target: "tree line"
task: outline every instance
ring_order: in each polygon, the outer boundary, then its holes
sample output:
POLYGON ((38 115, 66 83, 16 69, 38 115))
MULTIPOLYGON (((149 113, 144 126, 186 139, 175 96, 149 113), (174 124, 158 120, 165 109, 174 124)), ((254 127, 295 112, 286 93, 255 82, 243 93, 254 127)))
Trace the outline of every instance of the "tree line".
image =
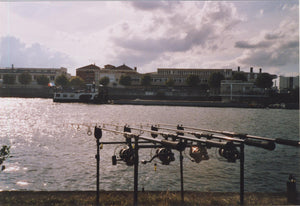
MULTIPOLYGON (((216 73, 212 73, 208 79, 208 83, 202 84, 198 75, 192 75, 192 74, 187 77, 185 82, 187 86, 192 87, 199 87, 207 89, 208 88, 216 89, 220 88, 222 80, 226 80, 223 74, 219 72, 214 72, 216 73)), ((255 81, 255 85, 259 88, 271 88, 273 85, 273 76, 267 73, 262 73, 257 75, 257 77, 255 81)), ((242 72, 234 72, 232 76, 231 80, 239 80, 243 82, 247 82, 248 81, 246 75, 242 72)), ((119 84, 123 85, 124 86, 130 86, 132 82, 132 79, 130 75, 122 75, 119 80, 119 84)), ((141 78, 141 83, 139 83, 143 86, 151 86, 152 84, 152 80, 150 75, 148 74, 144 74, 141 78)), ((105 76, 100 79, 99 83, 105 86, 107 86, 110 82, 109 78, 105 76)), ((175 81, 170 76, 165 83, 165 86, 171 87, 175 85, 175 81)))
MULTIPOLYGON (((31 83, 32 82, 32 78, 30 74, 27 72, 23 72, 25 73, 21 73, 18 77, 18 81, 23 85, 27 85, 31 83)), ((3 84, 9 84, 11 85, 16 83, 16 75, 12 74, 4 74, 3 77, 3 84)), ((47 86, 50 81, 50 80, 47 76, 43 75, 39 75, 36 80, 39 85, 42 85, 47 86)))
MULTIPOLYGON (((208 82, 204 84, 200 82, 199 76, 195 75, 189 75, 186 79, 186 85, 190 87, 199 87, 203 89, 219 89, 221 85, 221 81, 225 79, 224 75, 219 72, 215 72, 217 73, 212 73, 208 79, 208 82)), ((62 74, 55 79, 55 85, 65 87, 75 87, 77 88, 82 87, 86 84, 83 79, 79 77, 73 77, 70 79, 67 78, 66 75, 62 74)), ((273 78, 270 74, 266 73, 260 73, 256 79, 255 85, 260 88, 271 88, 273 85, 273 81, 272 83, 273 78)), ((30 74, 26 72, 19 75, 19 82, 24 85, 31 84, 32 78, 30 74)), ((121 76, 118 82, 120 85, 127 86, 131 86, 132 82, 132 79, 130 75, 121 75, 121 76)), ((10 74, 5 74, 3 77, 3 84, 16 84, 16 75, 10 74)), ((152 82, 151 75, 147 74, 142 75, 140 84, 143 86, 151 86, 152 82)), ((43 75, 39 75, 36 79, 38 85, 47 86, 50 80, 47 76, 43 75)), ((234 72, 231 79, 234 80, 240 80, 246 82, 248 77, 242 72, 234 72)), ((106 86, 110 83, 110 79, 107 76, 100 78, 99 83, 106 86)), ((165 83, 165 86, 171 87, 175 85, 175 81, 170 76, 165 83)))

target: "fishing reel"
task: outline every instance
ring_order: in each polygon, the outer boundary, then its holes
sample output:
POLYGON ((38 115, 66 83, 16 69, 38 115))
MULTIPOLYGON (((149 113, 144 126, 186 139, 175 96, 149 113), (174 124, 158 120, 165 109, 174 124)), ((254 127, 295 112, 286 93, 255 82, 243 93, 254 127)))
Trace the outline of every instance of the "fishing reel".
POLYGON ((190 147, 190 156, 194 162, 199 163, 203 160, 209 160, 209 158, 206 147, 202 145, 195 145, 190 147))
POLYGON ((234 142, 228 142, 227 144, 219 149, 219 155, 225 158, 229 162, 234 162, 232 163, 236 162, 237 159, 240 159, 240 153, 237 149, 233 143, 234 142))
POLYGON ((164 165, 169 165, 171 161, 175 161, 174 153, 170 150, 172 149, 162 148, 160 148, 156 150, 156 153, 159 159, 162 163, 164 165))
POLYGON ((161 162, 164 165, 168 165, 171 163, 169 162, 175 161, 174 153, 170 150, 172 149, 164 148, 159 148, 156 150, 156 154, 148 161, 144 160, 143 159, 142 164, 146 164, 151 162, 156 158, 158 158, 161 162))
POLYGON ((112 165, 116 165, 117 163, 117 161, 123 161, 125 162, 127 166, 131 166, 134 165, 134 149, 132 147, 128 147, 128 145, 126 148, 122 148, 119 152, 119 157, 121 158, 117 159, 116 155, 113 155, 112 158, 112 165))

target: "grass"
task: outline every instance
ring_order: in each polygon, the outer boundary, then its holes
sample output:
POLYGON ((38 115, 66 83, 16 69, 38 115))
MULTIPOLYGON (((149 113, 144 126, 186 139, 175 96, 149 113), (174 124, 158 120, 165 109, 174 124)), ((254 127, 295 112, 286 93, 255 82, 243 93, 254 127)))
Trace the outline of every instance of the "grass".
MULTIPOLYGON (((0 205, 3 206, 68 206, 70 205, 75 206, 91 206, 96 205, 96 191, 16 191, 4 191, 0 193, 0 205)), ((184 194, 184 205, 193 206, 199 205, 203 206, 212 205, 240 205, 239 198, 240 198, 239 193, 203 192, 193 192, 189 191, 184 194)), ((181 205, 181 193, 168 191, 164 192, 138 192, 138 204, 148 206, 166 206, 181 205)), ((245 193, 244 200, 244 205, 288 205, 287 199, 285 193, 245 193)), ((100 191, 100 205, 120 205, 124 206, 129 205, 133 205, 133 192, 127 191, 100 191)))

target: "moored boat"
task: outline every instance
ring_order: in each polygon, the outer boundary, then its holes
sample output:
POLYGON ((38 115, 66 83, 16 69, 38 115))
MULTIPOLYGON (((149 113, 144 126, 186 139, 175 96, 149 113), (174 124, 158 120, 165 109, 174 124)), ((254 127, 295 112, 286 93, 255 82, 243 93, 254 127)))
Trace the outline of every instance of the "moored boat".
POLYGON ((95 89, 95 85, 87 85, 87 88, 84 90, 72 90, 58 91, 54 93, 53 100, 55 102, 72 102, 91 103, 107 103, 108 99, 107 92, 102 88, 102 86, 100 90, 96 88, 95 89))

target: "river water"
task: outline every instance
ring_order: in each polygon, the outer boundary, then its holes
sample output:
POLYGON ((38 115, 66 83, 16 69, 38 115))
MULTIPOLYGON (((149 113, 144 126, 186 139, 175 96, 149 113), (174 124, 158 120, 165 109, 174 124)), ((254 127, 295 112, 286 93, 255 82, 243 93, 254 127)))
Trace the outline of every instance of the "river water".
MULTIPOLYGON (((281 138, 295 140, 299 140, 299 110, 220 108, 156 106, 112 105, 98 105, 53 103, 51 99, 0 98, 0 145, 11 145, 11 156, 5 163, 6 169, 0 173, 0 190, 95 190, 96 172, 96 142, 93 135, 89 136, 86 132, 89 128, 70 124, 108 123, 136 125, 150 123, 154 124, 161 123, 176 124, 210 129, 232 131, 273 138, 281 138)), ((245 145, 245 191, 276 192, 286 192, 286 184, 289 174, 294 174, 296 179, 300 180, 299 148, 281 145, 276 145, 276 150, 270 151, 245 145)), ((197 164, 189 160, 188 149, 186 149, 183 162, 184 166, 184 190, 207 191, 239 191, 239 163, 229 163, 219 156, 217 148, 208 149, 210 159, 197 164)), ((142 186, 147 190, 180 190, 179 152, 174 151, 175 161, 167 166, 161 165, 157 159, 150 164, 139 165, 139 190, 142 186), (154 162, 158 164, 154 172, 154 162)), ((133 190, 133 168, 119 162, 115 167, 111 163, 111 157, 118 146, 114 145, 105 145, 101 152, 100 189, 109 190, 133 190)), ((118 141, 125 140, 122 136, 104 132, 101 141, 108 141, 114 140, 118 141)), ((140 160, 144 159, 149 160, 156 150, 140 149, 140 160)))

